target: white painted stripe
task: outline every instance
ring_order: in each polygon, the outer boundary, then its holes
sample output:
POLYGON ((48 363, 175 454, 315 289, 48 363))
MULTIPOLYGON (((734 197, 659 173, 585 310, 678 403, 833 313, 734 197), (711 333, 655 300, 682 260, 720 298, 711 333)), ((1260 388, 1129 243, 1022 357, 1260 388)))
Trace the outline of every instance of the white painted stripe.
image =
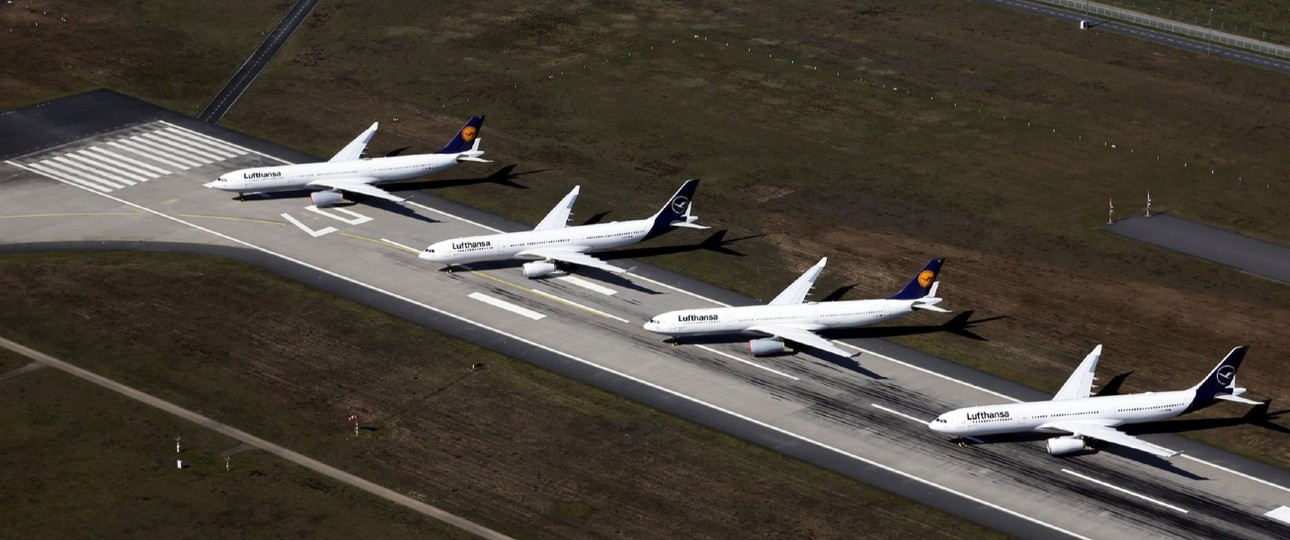
POLYGON ((1115 490, 1156 504, 1185 514, 1190 512, 1182 508, 1147 496, 1097 479, 1063 468, 1061 471, 1083 479, 1115 490))
POLYGON ((576 276, 569 275, 557 278, 562 281, 585 288, 606 295, 614 295, 617 291, 614 290, 576 276))
POLYGON ((153 132, 141 133, 135 136, 143 142, 151 143, 171 150, 182 155, 191 160, 197 161, 203 164, 207 164, 222 160, 222 158, 212 153, 184 144, 179 143, 160 136, 153 132))
POLYGON ((111 191, 111 189, 73 177, 63 175, 45 167, 36 164, 20 165, 11 161, 6 161, 6 163, 31 171, 63 183, 67 183, 94 190, 98 192, 106 193, 111 191))
POLYGON ((703 345, 695 345, 697 347, 710 352, 760 369, 794 380, 800 380, 798 377, 767 367, 738 356, 734 355, 703 345))
POLYGON ((196 146, 212 153, 217 154, 227 159, 233 158, 246 152, 238 153, 213 144, 198 140, 173 128, 168 127, 160 130, 153 131, 155 134, 188 144, 196 146))
POLYGON ((920 419, 911 415, 897 411, 892 409, 875 403, 870 403, 873 407, 886 412, 897 415, 915 422, 922 425, 927 425, 929 421, 920 419))
POLYGON ((471 298, 482 302, 523 316, 535 320, 539 320, 546 317, 545 315, 511 303, 477 292, 467 295, 471 298))
POLYGON ((110 160, 119 166, 136 172, 150 178, 156 178, 169 173, 164 170, 98 147, 90 147, 81 151, 88 156, 98 156, 103 159, 110 160))
POLYGON ((413 253, 419 253, 421 251, 408 246, 385 238, 379 239, 383 242, 396 246, 413 253))
POLYGON ((1279 507, 1264 514, 1266 516, 1286 523, 1290 523, 1290 507, 1280 506, 1279 507))
POLYGON ((72 152, 62 155, 64 157, 81 162, 92 168, 101 169, 115 173, 127 178, 134 180, 134 183, 139 183, 146 182, 148 178, 137 174, 126 169, 117 164, 109 161, 105 161, 102 157, 92 154, 83 155, 83 152, 72 152))
POLYGON ((245 155, 252 152, 251 150, 204 134, 162 122, 164 124, 169 125, 165 129, 174 134, 196 143, 205 145, 238 156, 245 155))
POLYGON ((128 152, 135 154, 141 157, 174 167, 181 171, 190 169, 190 167, 147 153, 131 147, 127 147, 126 145, 134 146, 134 143, 126 140, 108 142, 107 144, 128 152))
MULTIPOLYGON (((791 438, 807 443, 916 482, 936 488, 953 495, 1031 523, 1051 529, 1075 538, 1091 540, 1087 537, 1036 518, 937 483, 830 445, 662 386, 640 378, 505 331, 457 314, 381 288, 336 272, 289 256, 250 242, 236 238, 182 219, 109 194, 98 194, 106 199, 140 210, 245 247, 278 257, 286 261, 444 316, 488 331, 534 348, 554 354, 681 399, 694 403, 791 438)), ((676 290, 682 291, 669 285, 659 284, 676 290)))
POLYGON ((182 163, 190 167, 198 167, 203 164, 196 161, 179 152, 162 145, 143 139, 137 135, 120 141, 124 143, 132 145, 142 150, 163 155, 168 159, 177 162, 182 163))
POLYGON ((126 186, 116 183, 104 178, 86 173, 50 160, 40 161, 39 164, 53 170, 84 179, 91 182, 100 184, 113 189, 119 189, 126 186))
POLYGON ((97 169, 75 161, 65 156, 54 156, 45 161, 53 161, 71 168, 83 171, 94 179, 110 183, 118 182, 127 186, 136 184, 136 182, 105 171, 100 169, 97 169))
POLYGON ((195 136, 210 140, 214 144, 220 144, 232 148, 241 150, 274 160, 284 164, 289 164, 292 162, 247 148, 195 131, 175 125, 166 121, 159 121, 160 124, 164 124, 181 131, 192 134, 195 136))
POLYGON ((1205 461, 1187 454, 1181 454, 1180 457, 1194 461, 1223 471, 1234 475, 1285 491, 1290 493, 1290 488, 1256 477, 1213 463, 1205 461))
POLYGON ((503 231, 457 216, 444 212, 440 210, 417 203, 411 200, 408 200, 404 203, 413 205, 435 213, 453 218, 459 221, 473 225, 477 227, 497 233, 502 233, 503 231))
POLYGON ((204 145, 185 139, 165 130, 158 130, 148 133, 160 139, 165 140, 176 146, 190 149, 195 152, 210 156, 215 161, 219 161, 236 156, 215 148, 209 145, 204 145))
POLYGON ((541 296, 574 306, 578 308, 597 315, 619 321, 623 323, 628 323, 628 320, 582 304, 539 290, 530 288, 529 291, 541 296))

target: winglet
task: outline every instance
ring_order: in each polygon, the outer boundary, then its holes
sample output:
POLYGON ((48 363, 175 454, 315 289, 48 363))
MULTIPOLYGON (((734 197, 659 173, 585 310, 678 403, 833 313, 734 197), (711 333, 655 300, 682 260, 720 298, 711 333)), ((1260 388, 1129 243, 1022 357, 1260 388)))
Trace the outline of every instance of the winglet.
POLYGON ((338 162, 359 160, 378 128, 379 122, 374 122, 370 127, 349 143, 331 158, 328 162, 338 162))
POLYGON ((440 154, 455 154, 465 152, 471 150, 475 140, 480 136, 480 131, 485 118, 484 116, 472 116, 463 126, 449 143, 435 153, 440 154))

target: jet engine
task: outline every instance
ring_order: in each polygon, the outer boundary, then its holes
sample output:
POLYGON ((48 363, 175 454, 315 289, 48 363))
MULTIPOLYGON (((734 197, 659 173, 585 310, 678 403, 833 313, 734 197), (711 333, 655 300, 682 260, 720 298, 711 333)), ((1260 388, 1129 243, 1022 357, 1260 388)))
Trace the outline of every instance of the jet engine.
POLYGON ((522 267, 525 278, 538 278, 550 275, 557 272, 557 267, 553 262, 537 261, 524 263, 522 267))
POLYGON ((761 338, 748 341, 750 353, 754 356, 758 357, 781 354, 787 350, 782 341, 774 338, 761 338))
POLYGON ((345 202, 347 202, 342 193, 338 191, 331 190, 327 191, 319 191, 311 193, 311 200, 314 206, 318 208, 325 208, 339 205, 345 202))
POLYGON ((1052 455, 1065 455, 1081 451, 1085 449, 1085 444, 1084 440, 1078 437, 1071 436, 1055 437, 1047 440, 1047 450, 1052 455))

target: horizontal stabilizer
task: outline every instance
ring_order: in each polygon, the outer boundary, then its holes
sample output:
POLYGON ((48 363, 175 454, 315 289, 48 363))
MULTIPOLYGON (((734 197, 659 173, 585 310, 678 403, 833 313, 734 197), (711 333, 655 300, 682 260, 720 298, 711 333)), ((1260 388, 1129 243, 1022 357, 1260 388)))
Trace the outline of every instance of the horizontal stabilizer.
POLYGON ((1223 400, 1238 403, 1250 405, 1262 405, 1263 402, 1251 400, 1246 398, 1239 397, 1235 395, 1225 395, 1221 394, 1215 396, 1215 399, 1223 400))

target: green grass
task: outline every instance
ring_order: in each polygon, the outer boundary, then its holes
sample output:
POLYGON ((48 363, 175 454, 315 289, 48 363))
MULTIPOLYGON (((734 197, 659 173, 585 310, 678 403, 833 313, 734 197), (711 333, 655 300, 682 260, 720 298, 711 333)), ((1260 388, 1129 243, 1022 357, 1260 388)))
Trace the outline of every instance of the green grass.
POLYGON ((11 370, 20 368, 30 363, 30 360, 22 356, 4 349, 0 349, 0 376, 11 370))
POLYGON ((76 538, 103 534, 135 536, 274 538, 291 537, 407 537, 468 538, 463 532, 260 451, 243 451, 232 455, 227 472, 222 454, 239 446, 238 442, 52 368, 43 369, 1 383, 0 412, 7 420, 0 442, 0 483, 14 488, 0 491, 0 503, 6 508, 6 536, 76 538), (174 437, 180 436, 184 451, 175 453, 174 437), (182 459, 187 468, 177 470, 176 459, 182 459))
MULTIPOLYGON (((827 537, 984 537, 992 534, 981 527, 727 435, 666 415, 613 395, 234 262, 174 254, 102 253, 35 253, 0 256, 0 296, 9 308, 0 317, 7 337, 491 527, 522 537, 672 537, 795 536, 808 529, 827 537), (360 413, 363 429, 357 440, 346 417, 360 413)), ((9 454, 18 468, 49 453, 34 443, 21 456, 9 454)), ((175 421, 146 439, 164 455, 175 421)), ((234 444, 194 442, 194 455, 216 453, 234 444)), ((125 418, 131 415, 105 405, 97 414, 125 418)))

